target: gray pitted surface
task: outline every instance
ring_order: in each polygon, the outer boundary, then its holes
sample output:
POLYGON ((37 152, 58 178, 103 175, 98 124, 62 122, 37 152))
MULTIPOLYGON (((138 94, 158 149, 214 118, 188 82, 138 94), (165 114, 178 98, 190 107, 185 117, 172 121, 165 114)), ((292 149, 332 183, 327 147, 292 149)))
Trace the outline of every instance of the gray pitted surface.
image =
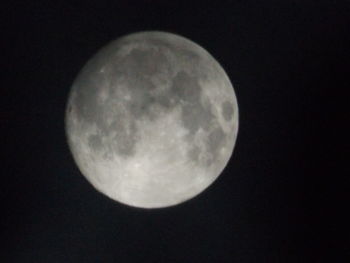
MULTIPOLYGON (((151 110, 155 104, 164 110, 171 110, 176 107, 182 106, 182 120, 184 127, 190 131, 189 139, 192 140, 199 128, 209 130, 212 125, 218 126, 217 120, 212 113, 211 105, 202 105, 201 99, 202 93, 202 88, 198 82, 199 78, 188 73, 185 68, 179 69, 172 78, 173 66, 166 54, 170 52, 176 58, 178 49, 162 41, 151 41, 152 44, 146 42, 142 48, 135 47, 126 55, 112 62, 106 63, 105 68, 106 73, 102 74, 99 72, 100 68, 95 68, 93 63, 88 64, 77 82, 77 94, 75 103, 78 118, 90 123, 95 122, 102 136, 109 136, 112 132, 116 132, 114 139, 115 147, 120 155, 126 156, 134 154, 137 132, 135 121, 143 117, 153 120, 157 118, 156 111, 151 110), (170 81, 170 87, 160 89, 160 92, 154 93, 157 88, 152 82, 151 78, 165 75, 170 81), (113 90, 118 89, 122 82, 131 97, 127 103, 122 102, 113 90), (98 95, 101 83, 105 83, 109 96, 101 106, 98 102, 98 95), (115 121, 110 124, 106 123, 105 112, 112 107, 116 108, 115 121), (128 113, 123 113, 118 108, 118 104, 125 104, 128 113), (155 43, 160 43, 158 49, 154 48, 155 43), (107 83, 105 74, 108 74, 109 81, 107 83)), ((97 151, 103 148, 103 144, 96 135, 92 135, 88 146, 97 151)), ((217 145, 225 138, 214 136, 219 132, 224 132, 218 127, 209 138, 208 145, 217 145)), ((191 66, 191 59, 198 61, 199 57, 195 52, 188 50, 179 52, 189 60, 187 61, 191 66)), ((229 120, 231 105, 223 104, 223 112, 225 119, 229 120)), ((190 154, 198 162, 198 150, 194 149, 190 154)), ((218 147, 209 147, 215 151, 218 147)), ((96 66, 102 66, 98 62, 96 66)))
MULTIPOLYGON (((169 160, 175 158, 200 169, 214 167, 211 173, 217 173, 221 170, 233 148, 238 123, 235 97, 231 84, 219 64, 203 49, 186 39, 170 34, 158 32, 145 32, 128 36, 112 42, 89 61, 79 74, 73 86, 67 108, 67 133, 80 165, 91 165, 83 171, 92 179, 91 169, 107 171, 105 167, 91 161, 96 156, 102 156, 103 160, 112 162, 116 159, 126 161, 148 155, 147 151, 140 155, 137 147, 144 138, 145 132, 140 124, 147 125, 148 132, 159 119, 177 112, 173 130, 167 130, 168 135, 160 139, 159 147, 176 147, 168 149, 169 160), (178 135, 180 146, 169 142, 178 135), (187 130, 186 135, 181 137, 182 130, 187 130), (84 152, 78 152, 78 146, 84 152)), ((124 191, 134 192, 137 187, 144 187, 137 199, 142 200, 145 189, 153 189, 149 198, 162 199, 168 186, 166 177, 150 177, 144 184, 124 191)), ((180 178, 178 194, 194 182, 190 172, 176 175, 180 178)), ((148 136, 157 138, 161 130, 154 129, 148 136)), ((101 175, 96 182, 102 185, 106 177, 101 175)), ((199 181, 208 184, 212 179, 208 178, 199 181)), ((127 184, 136 183, 131 175, 127 184)), ((151 156, 149 160, 157 158, 162 161, 164 156, 155 157, 151 156)), ((120 191, 110 195, 121 197, 120 191)), ((122 180, 120 175, 116 176, 116 182, 122 180)), ((124 167, 119 167, 115 172, 122 171, 124 167)), ((179 200, 187 199, 184 194, 179 200)), ((134 177, 137 170, 131 170, 134 177)), ((135 160, 136 168, 140 161, 135 160)), ((140 176, 144 169, 140 168, 140 176)), ((169 170, 170 174, 177 173, 169 170)), ((188 167, 182 167, 187 171, 188 167)), ((172 191, 171 187, 166 191, 172 191)))

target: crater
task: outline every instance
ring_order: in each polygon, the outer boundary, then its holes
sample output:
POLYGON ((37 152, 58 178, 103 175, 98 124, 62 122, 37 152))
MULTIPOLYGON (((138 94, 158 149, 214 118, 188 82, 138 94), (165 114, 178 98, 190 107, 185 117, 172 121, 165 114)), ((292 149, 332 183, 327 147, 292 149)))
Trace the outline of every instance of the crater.
POLYGON ((156 74, 169 71, 169 66, 168 61, 164 53, 154 48, 149 48, 145 50, 140 50, 142 49, 134 48, 128 55, 123 58, 118 62, 122 71, 134 77, 138 75, 141 76, 150 77, 156 74))
POLYGON ((90 135, 88 138, 88 144, 91 150, 92 149, 94 151, 99 151, 101 150, 103 145, 102 146, 102 142, 100 136, 99 136, 95 134, 96 135, 90 135))
POLYGON ((100 118, 100 109, 98 106, 97 108, 98 89, 99 86, 98 81, 104 81, 94 74, 91 74, 94 76, 88 77, 83 77, 77 82, 79 82, 76 87, 76 95, 73 104, 76 105, 75 110, 76 108, 77 117, 86 121, 91 122, 95 121, 95 120, 100 118), (96 80, 92 79, 96 76, 96 80))
POLYGON ((213 157, 213 159, 216 159, 218 155, 218 152, 225 142, 225 134, 222 129, 223 128, 217 127, 209 134, 208 139, 207 146, 207 150, 213 157))
POLYGON ((155 103, 155 98, 151 95, 150 91, 153 87, 153 84, 150 82, 140 80, 142 81, 132 81, 128 82, 129 90, 130 90, 131 98, 126 104, 129 111, 133 116, 133 117, 138 119, 143 116, 149 114, 150 107, 155 103))
POLYGON ((68 114, 71 114, 72 112, 72 106, 73 105, 69 104, 67 110, 68 114))
POLYGON ((174 96, 178 98, 189 102, 190 103, 195 103, 199 101, 201 93, 201 88, 196 79, 184 71, 179 71, 176 75, 173 80, 173 83, 171 88, 171 92, 174 96))
POLYGON ((127 120, 127 116, 125 119, 120 119, 115 121, 112 126, 111 131, 115 131, 115 135, 112 140, 112 145, 114 150, 120 155, 124 157, 128 157, 133 155, 136 151, 137 133, 137 129, 135 121, 131 118, 127 120))
POLYGON ((189 130, 191 135, 195 134, 199 128, 203 128, 204 130, 208 130, 213 120, 214 116, 211 112, 211 106, 209 105, 203 106, 201 102, 201 95, 202 89, 200 85, 198 84, 198 80, 187 73, 181 70, 174 78, 170 93, 173 98, 180 103, 182 103, 182 121, 185 128, 189 130))
POLYGON ((221 106, 222 112, 222 114, 224 118, 226 121, 230 121, 232 119, 234 111, 234 108, 232 103, 228 101, 224 101, 226 102, 223 102, 221 106))
POLYGON ((165 38, 161 36, 153 35, 154 36, 147 37, 147 42, 152 46, 154 46, 161 47, 174 53, 174 55, 179 56, 183 56, 184 59, 189 60, 196 60, 200 59, 200 54, 199 56, 198 51, 193 49, 191 45, 182 39, 180 40, 174 41, 170 38, 165 38))
POLYGON ((199 162, 199 158, 200 150, 198 146, 193 146, 188 152, 188 156, 193 162, 197 163, 199 162))

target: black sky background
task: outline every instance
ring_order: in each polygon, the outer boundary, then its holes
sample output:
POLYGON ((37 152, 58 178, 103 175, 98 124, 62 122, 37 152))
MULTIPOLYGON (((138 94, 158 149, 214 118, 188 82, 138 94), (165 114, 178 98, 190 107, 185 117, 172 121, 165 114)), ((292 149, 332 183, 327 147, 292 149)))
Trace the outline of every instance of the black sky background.
POLYGON ((82 1, 10 1, 2 6, 2 43, 6 45, 2 50, 1 124, 3 150, 0 197, 3 203, 1 222, 2 250, 0 262, 242 262, 346 262, 350 256, 349 197, 349 169, 345 170, 349 152, 347 125, 349 121, 348 98, 350 67, 350 1, 243 1, 199 3, 192 1, 149 1, 82 1), (180 34, 203 46, 221 63, 233 83, 239 104, 240 126, 236 146, 231 160, 219 179, 202 194, 186 203, 171 208, 151 210, 136 209, 119 204, 98 193, 82 176, 72 158, 66 142, 63 117, 69 89, 80 69, 91 56, 108 42, 126 34, 143 30, 161 30, 180 34))

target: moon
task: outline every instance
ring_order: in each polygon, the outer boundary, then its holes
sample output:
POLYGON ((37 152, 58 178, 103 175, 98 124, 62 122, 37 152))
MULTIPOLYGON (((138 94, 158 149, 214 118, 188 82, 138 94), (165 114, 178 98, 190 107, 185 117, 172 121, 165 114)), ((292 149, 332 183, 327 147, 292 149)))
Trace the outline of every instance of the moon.
POLYGON ((65 116, 65 127, 68 144, 74 159, 81 172, 95 189, 119 203, 140 208, 161 208, 179 204, 196 196, 207 188, 218 178, 230 159, 235 145, 238 129, 238 105, 233 87, 226 73, 217 61, 202 47, 186 38, 170 33, 153 31, 130 34, 111 42, 100 50, 84 66, 73 83, 68 98, 65 116))

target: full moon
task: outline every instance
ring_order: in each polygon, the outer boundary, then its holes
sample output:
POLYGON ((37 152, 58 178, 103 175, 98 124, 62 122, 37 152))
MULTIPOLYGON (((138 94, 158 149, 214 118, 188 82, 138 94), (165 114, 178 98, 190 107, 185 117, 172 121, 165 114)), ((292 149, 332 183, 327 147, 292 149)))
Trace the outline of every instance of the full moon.
POLYGON ((81 172, 95 189, 112 199, 129 206, 144 208, 158 208, 176 205, 197 196, 216 180, 227 164, 232 154, 238 131, 238 108, 234 89, 226 73, 216 60, 203 48, 188 39, 171 33, 151 31, 130 34, 113 41, 99 51, 88 61, 76 78, 69 93, 65 116, 65 126, 68 143, 74 159, 81 172))

